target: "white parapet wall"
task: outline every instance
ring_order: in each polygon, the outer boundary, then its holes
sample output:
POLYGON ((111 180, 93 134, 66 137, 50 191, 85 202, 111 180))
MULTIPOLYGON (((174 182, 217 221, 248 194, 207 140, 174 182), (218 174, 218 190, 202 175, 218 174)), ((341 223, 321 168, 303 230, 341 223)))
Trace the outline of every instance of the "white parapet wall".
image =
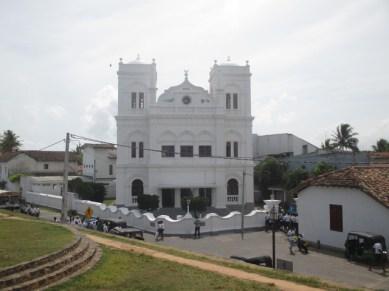
MULTIPOLYGON (((138 210, 128 210, 128 208, 104 205, 106 204, 91 201, 74 199, 70 200, 71 208, 75 210, 80 214, 84 214, 87 208, 93 209, 93 216, 103 219, 114 218, 124 220, 130 226, 149 232, 154 232, 156 228, 156 221, 163 220, 165 225, 165 234, 172 235, 191 235, 194 231, 194 218, 185 216, 179 219, 173 219, 169 216, 163 215, 156 217, 151 213, 142 213, 138 210)), ((233 231, 237 231, 241 229, 241 212, 234 211, 223 217, 213 213, 208 214, 201 219, 204 225, 200 228, 202 233, 213 233, 233 231)), ((26 192, 25 197, 26 201, 33 204, 44 206, 60 210, 63 197, 54 195, 32 192, 26 192)), ((265 210, 254 210, 244 216, 244 225, 245 229, 256 229, 264 227, 265 223, 265 210)))

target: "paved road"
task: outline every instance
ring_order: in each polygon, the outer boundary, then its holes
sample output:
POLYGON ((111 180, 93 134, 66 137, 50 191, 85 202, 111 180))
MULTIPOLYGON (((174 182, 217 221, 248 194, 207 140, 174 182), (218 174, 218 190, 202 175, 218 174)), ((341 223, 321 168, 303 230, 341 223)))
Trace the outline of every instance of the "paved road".
MULTIPOLYGON (((312 251, 307 255, 303 255, 297 251, 295 256, 289 255, 288 244, 284 233, 276 233, 276 257, 294 262, 293 263, 294 272, 319 277, 323 279, 361 288, 369 288, 374 289, 389 290, 389 269, 386 276, 382 275, 382 270, 378 269, 368 270, 367 266, 355 264, 346 260, 342 257, 312 251)), ((212 236, 206 236, 200 239, 183 238, 175 237, 166 237, 164 241, 159 243, 185 250, 228 258, 232 255, 247 257, 266 255, 272 256, 272 237, 271 233, 261 232, 250 232, 245 234, 245 238, 242 242, 240 234, 236 233, 232 234, 223 234, 212 236)), ((59 215, 45 210, 41 210, 41 218, 51 220, 52 222, 54 216, 59 215)), ((154 236, 149 234, 145 234, 145 241, 154 241, 154 236)))
MULTIPOLYGON (((293 262, 294 272, 304 274, 316 276, 327 280, 345 284, 349 286, 377 289, 389 290, 389 271, 385 277, 380 269, 374 269, 369 272, 367 266, 362 266, 348 261, 342 257, 311 251, 307 256, 296 251, 294 256, 289 254, 288 244, 284 233, 276 233, 276 257, 282 259, 288 260, 293 262)), ((211 236, 207 236, 196 240, 189 238, 167 237, 161 244, 172 246, 177 248, 206 254, 219 256, 228 258, 232 255, 247 257, 266 255, 272 256, 272 237, 271 232, 267 233, 262 231, 246 233, 242 242, 240 234, 226 234, 211 236)), ((147 234, 145 237, 147 241, 153 241, 153 236, 147 234)))

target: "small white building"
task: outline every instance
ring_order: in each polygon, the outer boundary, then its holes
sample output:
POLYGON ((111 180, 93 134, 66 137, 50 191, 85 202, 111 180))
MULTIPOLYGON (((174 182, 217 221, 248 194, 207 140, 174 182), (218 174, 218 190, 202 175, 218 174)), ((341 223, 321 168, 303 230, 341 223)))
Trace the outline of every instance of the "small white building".
POLYGON ((271 155, 290 155, 292 156, 305 154, 317 151, 319 148, 305 140, 294 135, 289 133, 284 133, 280 134, 261 135, 253 134, 253 156, 257 158, 264 157, 271 155))
POLYGON ((319 241, 323 245, 343 249, 345 240, 348 232, 353 231, 359 231, 376 233, 384 236, 388 244, 389 242, 389 166, 363 166, 359 167, 351 167, 321 175, 315 178, 308 180, 299 186, 296 192, 298 195, 297 204, 297 208, 299 216, 299 231, 304 234, 305 238, 310 241, 315 242, 319 241))
MULTIPOLYGON (((8 177, 14 174, 20 173, 35 176, 44 176, 63 175, 64 169, 64 151, 17 151, 13 152, 4 153, 0 155, 0 181, 8 181, 8 177)), ((80 168, 78 164, 78 159, 76 153, 69 153, 69 174, 78 174, 80 168)))
POLYGON ((191 195, 207 197, 210 206, 218 208, 234 207, 241 204, 243 188, 245 189, 244 202, 253 205, 253 162, 242 158, 252 156, 252 131, 250 69, 249 64, 239 65, 230 62, 219 64, 215 63, 211 69, 209 77, 209 90, 193 85, 189 80, 187 73, 183 82, 166 90, 157 98, 157 74, 155 62, 145 64, 138 60, 128 63, 119 62, 118 79, 118 96, 117 135, 118 144, 126 146, 117 146, 117 188, 116 203, 125 206, 137 206, 137 194, 157 194, 160 198, 160 206, 166 208, 180 208, 182 200, 191 195))
POLYGON ((116 148, 111 144, 93 144, 87 143, 82 146, 83 158, 83 164, 82 175, 89 180, 96 183, 102 183, 107 184, 111 182, 115 179, 116 175, 116 148))

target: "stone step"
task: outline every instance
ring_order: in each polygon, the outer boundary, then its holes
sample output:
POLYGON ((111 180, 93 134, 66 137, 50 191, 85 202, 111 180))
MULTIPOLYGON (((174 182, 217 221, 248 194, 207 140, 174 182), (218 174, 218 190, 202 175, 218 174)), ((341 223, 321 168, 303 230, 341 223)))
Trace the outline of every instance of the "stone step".
POLYGON ((53 261, 71 252, 77 248, 80 244, 82 239, 79 235, 77 235, 76 240, 69 245, 63 249, 61 250, 48 255, 43 256, 36 259, 13 266, 1 269, 0 270, 0 279, 1 279, 12 274, 18 273, 28 269, 34 268, 41 265, 45 264, 51 261, 53 261))
POLYGON ((8 275, 0 279, 0 289, 16 285, 36 278, 41 277, 53 272, 74 261, 83 256, 87 251, 89 247, 89 241, 83 238, 77 247, 77 248, 68 253, 61 257, 59 257, 46 263, 42 264, 38 266, 23 270, 23 271, 8 275))
POLYGON ((98 251, 98 247, 93 243, 88 240, 86 243, 88 244, 87 251, 80 257, 74 260, 67 264, 63 265, 58 269, 51 272, 25 282, 5 288, 4 290, 34 290, 53 285, 60 280, 70 277, 74 273, 79 272, 91 262, 96 255, 98 251))

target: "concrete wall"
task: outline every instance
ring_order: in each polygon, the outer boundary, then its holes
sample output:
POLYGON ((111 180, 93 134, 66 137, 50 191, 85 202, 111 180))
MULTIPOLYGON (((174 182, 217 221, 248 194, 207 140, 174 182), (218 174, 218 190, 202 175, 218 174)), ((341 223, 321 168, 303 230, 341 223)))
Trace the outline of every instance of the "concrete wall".
POLYGON ((355 153, 349 152, 329 152, 320 150, 320 151, 316 153, 312 153, 305 155, 293 156, 281 159, 288 164, 288 168, 291 170, 303 167, 309 171, 313 169, 318 162, 323 161, 334 166, 338 169, 340 169, 354 165, 365 165, 369 164, 368 152, 359 152, 355 153))
POLYGON ((365 231, 374 233, 384 235, 387 243, 389 243, 389 209, 384 206, 360 190, 348 188, 328 187, 309 187, 299 193, 297 201, 297 207, 299 215, 299 229, 304 235, 307 240, 315 242, 319 239, 322 244, 338 248, 344 248, 344 243, 348 232, 353 231, 365 231), (343 217, 343 232, 331 231, 329 219, 329 204, 342 205, 343 217))
MULTIPOLYGON (((90 206, 93 210, 93 216, 103 218, 119 218, 125 220, 129 226, 135 227, 145 231, 154 232, 156 228, 154 223, 158 220, 163 220, 165 224, 165 233, 173 235, 189 235, 194 233, 194 218, 189 218, 173 219, 165 215, 161 215, 156 217, 151 213, 142 213, 137 210, 130 211, 126 208, 119 208, 115 206, 108 206, 104 204, 90 201, 76 199, 72 198, 69 207, 75 210, 80 214, 84 214, 86 209, 90 206)), ((241 216, 240 212, 233 212, 223 217, 213 213, 206 215, 202 220, 206 224, 201 229, 201 233, 212 233, 224 231, 235 231, 240 229, 241 225, 241 216)), ((54 195, 31 192, 26 192, 25 197, 26 201, 33 204, 49 207, 56 209, 61 209, 62 197, 54 195)), ((265 224, 265 212, 262 210, 255 210, 244 216, 245 229, 262 228, 265 224)))

